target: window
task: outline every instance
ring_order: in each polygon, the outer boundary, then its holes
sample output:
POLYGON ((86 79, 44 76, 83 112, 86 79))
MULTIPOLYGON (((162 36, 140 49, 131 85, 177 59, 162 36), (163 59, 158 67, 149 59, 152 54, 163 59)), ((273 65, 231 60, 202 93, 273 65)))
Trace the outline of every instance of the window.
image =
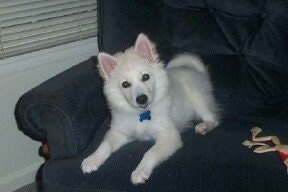
POLYGON ((0 59, 22 54, 29 52, 75 41, 89 38, 97 35, 97 0, 0 0, 0 59))

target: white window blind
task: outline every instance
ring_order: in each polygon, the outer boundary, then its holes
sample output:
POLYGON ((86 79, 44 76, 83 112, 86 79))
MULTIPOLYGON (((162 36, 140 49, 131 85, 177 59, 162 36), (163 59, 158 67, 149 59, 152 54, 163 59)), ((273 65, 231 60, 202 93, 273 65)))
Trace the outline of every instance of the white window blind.
POLYGON ((84 39, 98 35, 97 34, 97 0, 0 0, 0 59, 1 59, 33 51, 58 45, 70 42, 84 39))

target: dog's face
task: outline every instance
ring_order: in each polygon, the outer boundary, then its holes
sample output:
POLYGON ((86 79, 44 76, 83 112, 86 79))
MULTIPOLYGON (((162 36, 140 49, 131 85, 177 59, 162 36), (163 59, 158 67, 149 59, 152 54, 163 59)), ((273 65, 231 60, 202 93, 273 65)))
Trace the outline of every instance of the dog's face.
POLYGON ((154 46, 144 34, 140 34, 137 39, 134 47, 128 49, 123 53, 119 53, 113 56, 103 53, 99 53, 98 58, 100 71, 105 81, 104 91, 111 108, 117 108, 124 111, 139 110, 139 111, 146 110, 154 103, 166 94, 168 83, 167 75, 163 68, 162 64, 158 60, 158 56, 154 51, 154 46))
MULTIPOLYGON (((145 67, 150 65, 148 64, 141 64, 141 68, 139 65, 137 68, 132 67, 128 65, 127 67, 121 69, 121 75, 117 78, 118 80, 119 85, 118 85, 123 96, 127 102, 128 103, 133 107, 140 109, 146 109, 153 100, 153 96, 155 91, 155 84, 154 75, 150 69, 149 71, 149 67, 145 67)), ((131 64, 134 65, 136 64, 131 64)))

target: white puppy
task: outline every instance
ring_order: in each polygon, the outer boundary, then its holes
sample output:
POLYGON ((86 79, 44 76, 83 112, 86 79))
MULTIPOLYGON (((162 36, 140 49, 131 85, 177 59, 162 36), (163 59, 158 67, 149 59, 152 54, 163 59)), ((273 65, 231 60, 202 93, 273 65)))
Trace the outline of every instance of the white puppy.
POLYGON ((206 68, 200 59, 193 55, 181 55, 172 60, 165 69, 159 60, 153 44, 144 34, 140 34, 137 39, 135 45, 124 52, 118 53, 113 56, 103 53, 98 54, 99 67, 101 74, 105 81, 104 92, 109 104, 112 115, 111 128, 106 134, 104 139, 97 150, 83 161, 81 166, 83 173, 90 173, 97 170, 113 152, 134 139, 145 140, 153 139, 155 142, 154 146, 146 152, 143 158, 137 167, 132 173, 130 181, 134 184, 139 184, 144 183, 149 177, 156 166, 167 159, 179 149, 182 145, 180 135, 180 131, 187 127, 192 120, 199 118, 204 121, 194 127, 197 133, 204 134, 218 126, 218 119, 216 103, 214 101, 211 90, 212 88, 206 68))

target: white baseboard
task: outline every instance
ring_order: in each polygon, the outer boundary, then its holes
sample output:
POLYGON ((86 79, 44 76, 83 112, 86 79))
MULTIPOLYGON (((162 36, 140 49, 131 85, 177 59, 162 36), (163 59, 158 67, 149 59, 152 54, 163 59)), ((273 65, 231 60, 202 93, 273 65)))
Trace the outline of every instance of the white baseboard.
POLYGON ((4 177, 0 178, 0 191, 3 192, 10 192, 14 191, 19 188, 30 183, 34 182, 36 178, 36 174, 39 168, 44 162, 42 161, 40 162, 39 162, 24 168, 13 173, 4 177))

